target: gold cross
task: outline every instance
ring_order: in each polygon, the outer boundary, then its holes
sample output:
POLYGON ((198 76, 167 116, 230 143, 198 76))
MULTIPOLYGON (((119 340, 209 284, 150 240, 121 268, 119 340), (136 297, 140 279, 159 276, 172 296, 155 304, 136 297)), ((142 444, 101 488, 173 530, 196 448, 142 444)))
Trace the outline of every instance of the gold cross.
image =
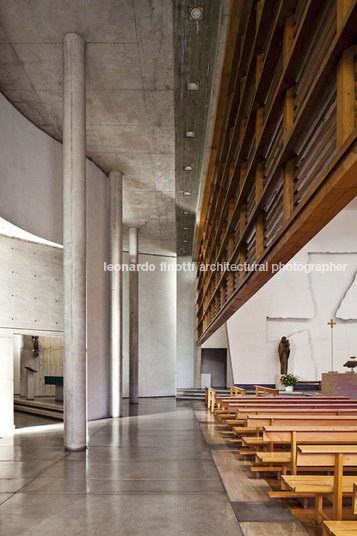
POLYGON ((331 326, 331 329, 333 329, 333 326, 336 325, 336 322, 333 321, 333 319, 331 319, 330 322, 326 323, 331 326))

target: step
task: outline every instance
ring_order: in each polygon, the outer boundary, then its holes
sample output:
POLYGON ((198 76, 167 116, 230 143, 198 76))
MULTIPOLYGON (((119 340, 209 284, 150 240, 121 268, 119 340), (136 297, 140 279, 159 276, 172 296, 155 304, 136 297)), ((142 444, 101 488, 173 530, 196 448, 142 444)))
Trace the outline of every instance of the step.
POLYGON ((18 399, 14 398, 14 410, 22 412, 31 414, 44 416, 60 420, 63 420, 63 406, 56 405, 49 402, 41 402, 37 400, 18 399))
POLYGON ((204 400, 205 398, 204 396, 182 395, 176 395, 176 399, 179 400, 204 400))
POLYGON ((43 409, 36 407, 33 408, 28 406, 18 406, 20 407, 15 406, 14 409, 19 412, 42 416, 59 420, 63 420, 63 413, 52 411, 47 409, 43 409))

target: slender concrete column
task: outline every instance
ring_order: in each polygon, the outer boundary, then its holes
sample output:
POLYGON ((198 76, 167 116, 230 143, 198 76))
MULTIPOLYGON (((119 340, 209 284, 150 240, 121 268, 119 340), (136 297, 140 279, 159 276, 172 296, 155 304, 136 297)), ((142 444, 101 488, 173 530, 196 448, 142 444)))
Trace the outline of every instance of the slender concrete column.
MULTIPOLYGON (((138 404, 138 272, 136 268, 135 270, 129 272, 129 402, 132 404, 138 404)), ((138 261, 138 232, 137 228, 129 228, 129 264, 137 266, 138 261)))
MULTIPOLYGON (((109 271, 110 279, 110 391, 111 417, 120 417, 122 414, 122 270, 109 271)), ((115 265, 122 265, 122 173, 118 171, 112 171, 109 175, 109 263, 115 265)))
POLYGON ((195 349, 195 353, 194 357, 195 361, 194 362, 194 388, 199 389, 201 388, 201 359, 202 361, 201 352, 201 346, 196 346, 195 349))
POLYGON ((64 197, 63 208, 64 272, 64 436, 65 448, 69 450, 81 450, 86 448, 87 438, 86 379, 86 165, 85 142, 86 134, 85 111, 85 40, 78 34, 67 34, 63 40, 63 62, 64 66, 63 87, 63 193, 64 197))

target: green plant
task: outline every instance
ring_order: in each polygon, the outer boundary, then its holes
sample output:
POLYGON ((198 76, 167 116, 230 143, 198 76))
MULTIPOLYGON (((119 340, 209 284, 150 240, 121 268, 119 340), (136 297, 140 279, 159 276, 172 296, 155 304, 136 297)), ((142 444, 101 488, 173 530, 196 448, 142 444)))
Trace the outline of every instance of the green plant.
POLYGON ((287 375, 282 375, 279 380, 280 383, 286 387, 291 386, 295 386, 298 381, 298 377, 293 375, 294 374, 285 374, 287 375))

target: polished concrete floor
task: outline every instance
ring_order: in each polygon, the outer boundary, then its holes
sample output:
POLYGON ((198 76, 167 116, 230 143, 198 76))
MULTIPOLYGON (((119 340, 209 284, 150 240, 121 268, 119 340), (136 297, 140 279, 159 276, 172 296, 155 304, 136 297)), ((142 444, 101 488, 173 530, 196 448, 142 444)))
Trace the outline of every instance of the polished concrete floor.
POLYGON ((237 455, 216 436, 211 418, 200 403, 178 402, 173 398, 160 399, 141 399, 137 407, 125 409, 125 416, 121 419, 98 421, 89 423, 89 446, 86 452, 68 453, 63 450, 63 423, 37 421, 44 426, 36 426, 36 417, 18 414, 18 427, 13 436, 0 439, 0 536, 85 536, 216 536, 224 534, 256 536, 292 534, 302 536, 307 534, 298 521, 284 508, 269 501, 262 481, 250 478, 245 460, 237 464, 237 455))

